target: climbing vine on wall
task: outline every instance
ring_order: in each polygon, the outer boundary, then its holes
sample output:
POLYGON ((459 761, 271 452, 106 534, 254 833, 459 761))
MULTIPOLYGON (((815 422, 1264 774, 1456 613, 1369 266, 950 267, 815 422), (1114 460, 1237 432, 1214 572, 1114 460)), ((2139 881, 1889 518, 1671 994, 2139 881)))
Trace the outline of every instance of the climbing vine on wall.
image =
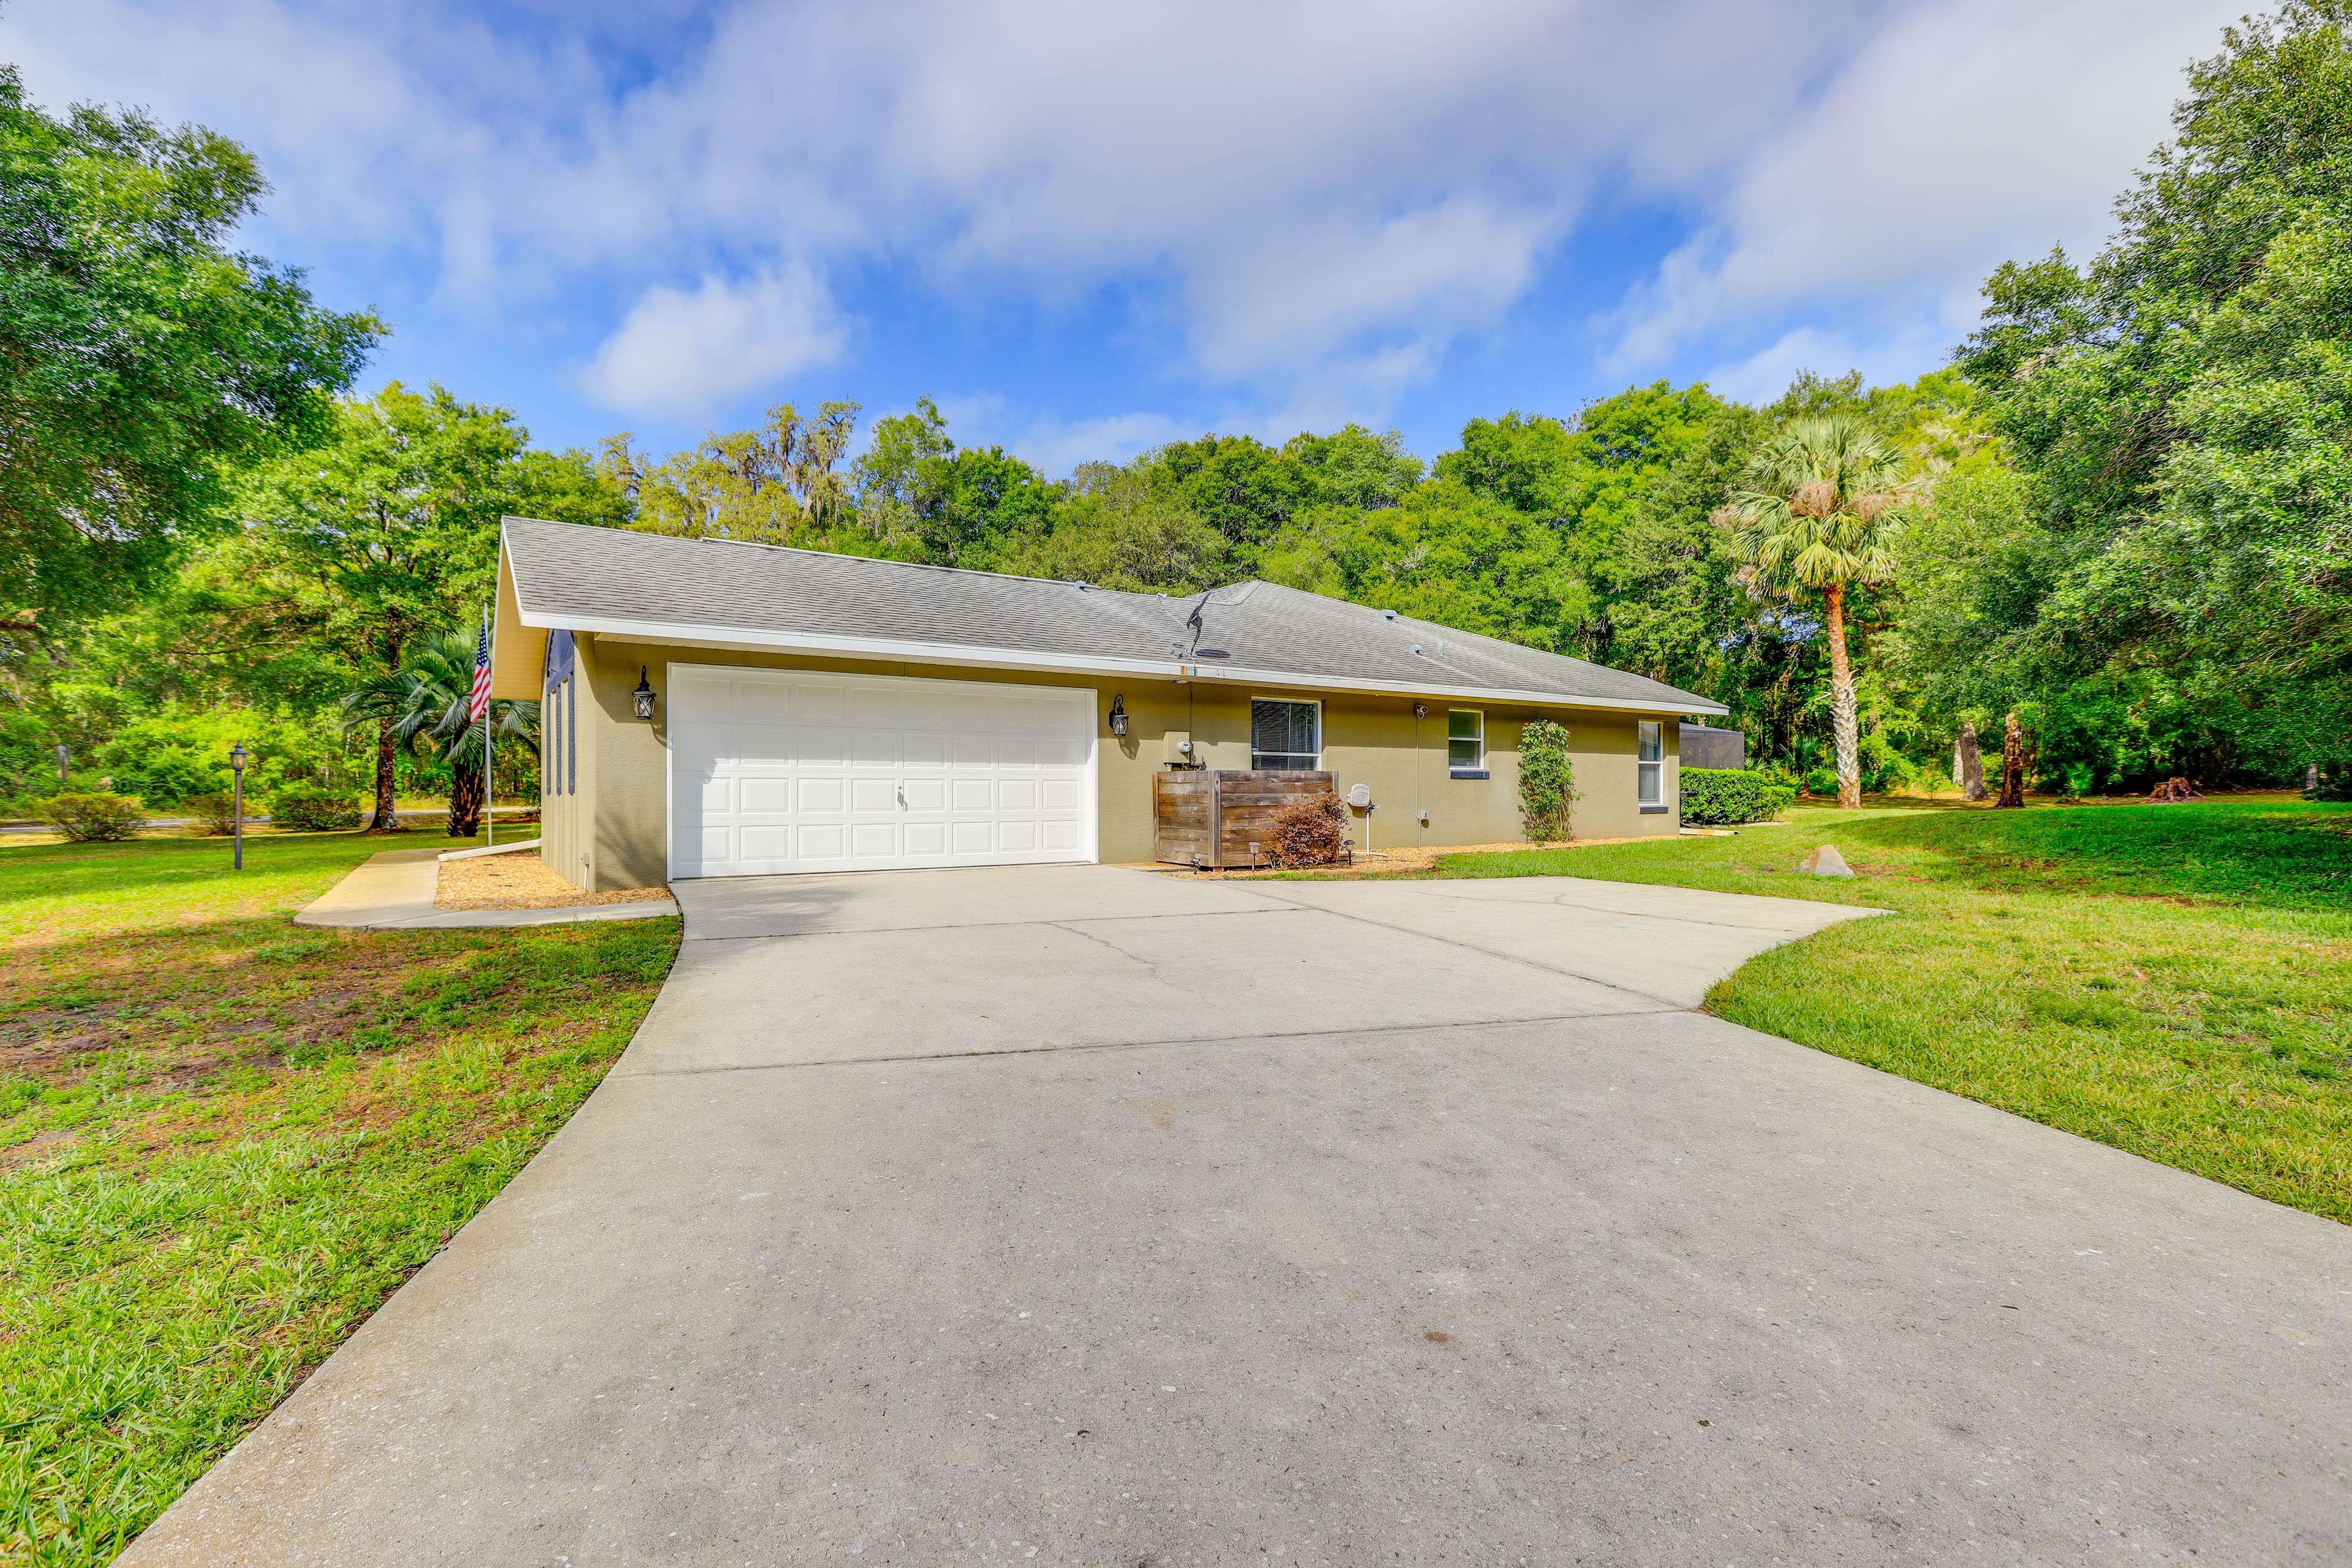
POLYGON ((1568 750, 1571 731, 1552 721, 1539 719, 1528 721, 1521 730, 1519 743, 1519 789, 1525 836, 1532 842, 1565 840, 1570 837, 1571 804, 1579 795, 1574 787, 1573 767, 1568 750))

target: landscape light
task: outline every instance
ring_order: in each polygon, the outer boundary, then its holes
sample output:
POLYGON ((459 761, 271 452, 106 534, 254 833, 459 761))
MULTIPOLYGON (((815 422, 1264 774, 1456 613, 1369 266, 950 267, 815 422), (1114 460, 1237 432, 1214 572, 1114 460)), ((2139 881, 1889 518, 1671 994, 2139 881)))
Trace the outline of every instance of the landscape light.
POLYGON ((233 869, 242 870, 242 776, 249 759, 249 753, 240 740, 233 745, 228 757, 235 773, 232 816, 233 848, 233 869))

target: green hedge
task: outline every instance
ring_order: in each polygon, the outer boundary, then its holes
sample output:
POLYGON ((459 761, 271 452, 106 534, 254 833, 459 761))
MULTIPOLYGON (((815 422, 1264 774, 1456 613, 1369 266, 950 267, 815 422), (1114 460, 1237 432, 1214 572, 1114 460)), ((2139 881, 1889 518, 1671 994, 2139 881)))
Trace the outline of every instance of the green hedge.
POLYGON ((32 803, 33 815, 47 823, 68 842, 114 842, 131 839, 146 819, 146 808, 140 800, 107 792, 67 793, 32 803))
POLYGON ((278 828, 302 831, 342 830, 358 827, 362 814, 348 793, 307 786, 293 786, 278 793, 269 802, 270 821, 278 828))
POLYGON ((1686 824, 1707 826, 1732 825, 1769 820, 1793 804, 1797 792, 1793 785, 1770 775, 1744 770, 1714 770, 1685 768, 1680 769, 1681 818, 1686 824))

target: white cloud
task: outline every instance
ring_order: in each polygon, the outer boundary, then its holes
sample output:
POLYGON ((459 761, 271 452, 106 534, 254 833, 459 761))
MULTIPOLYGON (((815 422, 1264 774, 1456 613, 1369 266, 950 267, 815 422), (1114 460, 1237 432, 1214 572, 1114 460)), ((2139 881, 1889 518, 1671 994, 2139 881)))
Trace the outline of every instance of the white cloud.
POLYGON ((765 388, 806 369, 833 363, 841 352, 846 333, 822 283, 804 265, 792 265, 740 283, 708 275, 693 291, 658 284, 646 291, 581 375, 582 389, 604 408, 676 418, 698 416, 724 398, 765 388))
POLYGON ((1325 410, 1376 419, 1463 339, 1490 332, 1530 296, 1593 204, 1672 216, 1687 233, 1612 322, 1620 373, 1689 353, 1727 356, 1832 311, 1860 342, 1902 342, 2000 259, 2096 237, 2108 198, 2163 130, 2179 68, 2245 0, 1655 0, 1642 8, 1543 0, 656 0, 511 15, 446 0, 79 0, 0 11, 0 44, 39 99, 148 102, 163 119, 198 118, 255 145, 278 186, 260 240, 275 254, 314 262, 335 299, 368 300, 398 265, 404 307, 506 331, 552 334, 583 319, 604 342, 581 383, 607 405, 655 412, 751 392, 832 360, 844 340, 812 268, 848 293, 866 268, 916 269, 933 289, 984 310, 1009 290, 1054 308, 1124 312, 1122 342, 1256 409, 1325 410))
POLYGON ((2062 241, 2078 254, 2095 249, 2106 232, 2109 200, 2168 129, 2168 111, 2186 60, 2215 50, 2220 26, 2242 10, 2243 0, 1966 0, 1900 15, 1841 68, 1805 109, 1753 151, 1707 223, 1666 258, 1623 312, 1614 363, 1624 370, 1664 362, 1684 342, 1741 320, 1771 319, 1790 303, 1831 304, 1843 316, 1934 315, 1959 329, 1973 316, 1973 286, 2002 259, 2036 258, 2062 241))

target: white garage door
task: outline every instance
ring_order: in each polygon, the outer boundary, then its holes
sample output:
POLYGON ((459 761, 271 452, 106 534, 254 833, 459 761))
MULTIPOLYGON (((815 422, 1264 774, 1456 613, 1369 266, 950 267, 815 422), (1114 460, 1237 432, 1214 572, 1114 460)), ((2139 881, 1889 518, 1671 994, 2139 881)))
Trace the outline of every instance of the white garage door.
POLYGON ((1090 860, 1095 857, 1094 692, 1082 689, 677 665, 670 667, 671 876, 681 878, 1090 860))

